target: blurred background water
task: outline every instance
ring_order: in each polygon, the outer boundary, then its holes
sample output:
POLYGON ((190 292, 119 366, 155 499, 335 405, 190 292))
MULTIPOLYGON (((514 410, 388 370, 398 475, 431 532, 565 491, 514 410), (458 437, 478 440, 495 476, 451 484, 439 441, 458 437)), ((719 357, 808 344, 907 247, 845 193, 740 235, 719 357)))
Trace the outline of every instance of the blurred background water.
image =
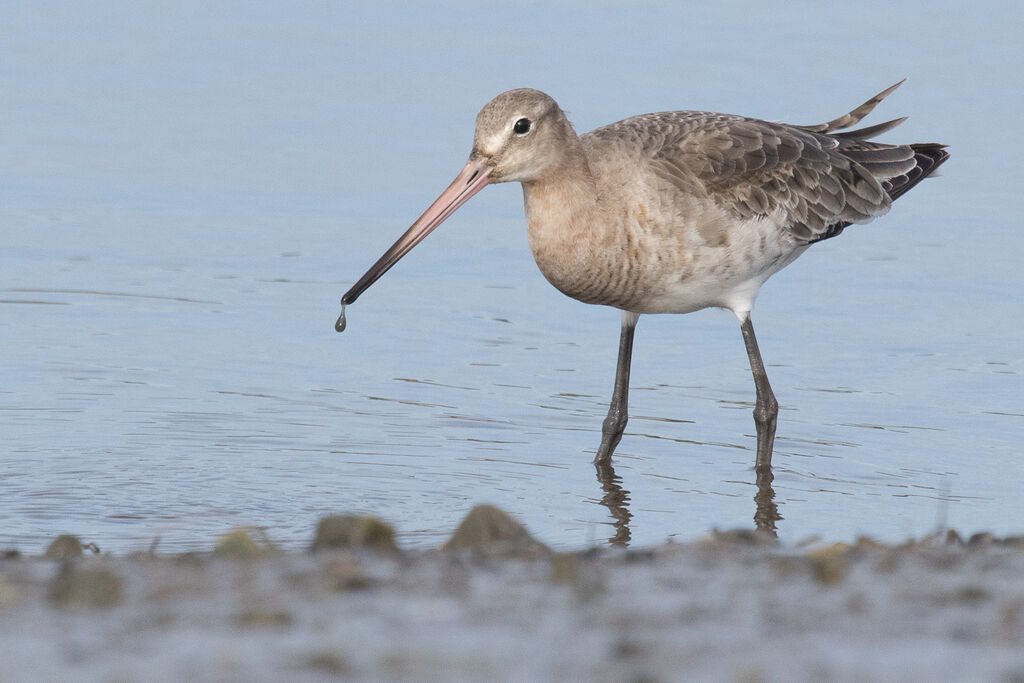
MULTIPOLYGON (((553 94, 581 132, 640 112, 701 108, 806 124, 836 117, 902 77, 911 77, 867 122, 912 116, 884 141, 949 143, 953 157, 940 178, 917 186, 885 218, 818 245, 767 284, 753 316, 780 406, 774 485, 781 539, 848 539, 862 533, 892 541, 942 527, 1012 533, 1024 528, 1024 347, 1020 324, 1024 278, 1019 196, 1024 174, 1006 139, 1021 112, 1024 8, 1014 3, 857 3, 837 8, 808 2, 642 3, 212 3, 186 2, 0 2, 0 545, 37 553, 57 533, 72 532, 110 551, 203 549, 236 524, 260 525, 287 548, 307 544, 317 517, 333 511, 374 513, 396 524, 405 546, 432 547, 479 501, 502 505, 547 543, 563 549, 604 543, 617 532, 592 465, 614 373, 619 312, 572 302, 545 283, 528 252, 519 186, 493 186, 472 201, 351 307, 345 335, 332 331, 339 297, 449 182, 468 155, 476 111, 499 91, 527 85, 553 94)), ((633 546, 698 537, 711 529, 754 526, 752 384, 738 326, 729 312, 710 310, 686 316, 644 316, 636 337, 630 424, 616 455, 618 508, 627 510, 633 546)))

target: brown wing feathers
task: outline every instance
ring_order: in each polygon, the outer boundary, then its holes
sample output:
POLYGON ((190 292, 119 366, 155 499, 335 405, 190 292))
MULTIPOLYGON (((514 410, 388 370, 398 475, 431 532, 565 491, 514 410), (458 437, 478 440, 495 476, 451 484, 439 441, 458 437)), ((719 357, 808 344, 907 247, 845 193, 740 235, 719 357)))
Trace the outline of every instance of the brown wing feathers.
MULTIPOLYGON (((832 131, 854 125, 870 112, 878 103, 905 81, 904 79, 869 100, 849 114, 826 124, 800 127, 809 130, 824 132, 839 142, 838 152, 865 169, 878 180, 891 202, 901 196, 923 179, 931 174, 950 157, 944 145, 937 143, 915 143, 908 145, 890 145, 866 141, 894 128, 904 121, 904 117, 857 130, 833 133, 832 131)), ((839 234, 851 222, 837 221, 814 241, 819 241, 839 234)))
MULTIPOLYGON (((718 178, 703 176, 709 187, 743 214, 766 214, 765 208, 783 208, 790 219, 789 229, 796 238, 810 243, 833 237, 853 222, 862 222, 886 212, 891 203, 932 172, 949 157, 943 145, 934 143, 892 145, 868 141, 898 126, 906 117, 855 130, 842 131, 859 123, 887 96, 904 82, 900 81, 879 93, 847 114, 826 123, 807 126, 776 124, 739 118, 729 122, 727 133, 747 152, 728 167, 718 163, 718 178), (749 149, 751 141, 759 142, 758 149, 749 149)), ((719 152, 717 162, 729 156, 719 152)))
POLYGON ((647 155, 650 169, 676 191, 707 197, 741 217, 751 218, 780 212, 789 231, 797 240, 809 243, 835 236, 851 223, 868 221, 888 211, 891 202, 931 173, 949 157, 943 145, 929 143, 894 145, 873 142, 869 139, 895 128, 905 117, 855 130, 842 130, 857 124, 903 81, 877 94, 847 114, 825 123, 805 126, 769 122, 737 116, 695 111, 666 112, 636 116, 586 134, 590 136, 634 143, 647 155))

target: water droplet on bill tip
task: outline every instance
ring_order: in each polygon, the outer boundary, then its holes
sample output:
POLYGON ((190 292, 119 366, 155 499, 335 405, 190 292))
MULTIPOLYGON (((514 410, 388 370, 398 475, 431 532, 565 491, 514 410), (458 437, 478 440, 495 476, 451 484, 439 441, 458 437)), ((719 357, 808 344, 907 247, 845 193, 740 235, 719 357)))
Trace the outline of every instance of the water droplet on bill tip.
POLYGON ((335 324, 335 330, 340 333, 344 331, 346 327, 345 305, 346 304, 342 303, 341 308, 341 312, 335 324))

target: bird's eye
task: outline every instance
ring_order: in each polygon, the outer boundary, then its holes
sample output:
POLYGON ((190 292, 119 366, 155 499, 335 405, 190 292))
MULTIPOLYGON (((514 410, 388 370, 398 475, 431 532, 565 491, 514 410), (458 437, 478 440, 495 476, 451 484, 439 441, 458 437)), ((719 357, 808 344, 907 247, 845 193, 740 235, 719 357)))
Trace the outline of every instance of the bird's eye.
POLYGON ((518 135, 523 135, 529 132, 531 128, 531 121, 526 118, 519 118, 515 123, 513 129, 514 133, 518 135))

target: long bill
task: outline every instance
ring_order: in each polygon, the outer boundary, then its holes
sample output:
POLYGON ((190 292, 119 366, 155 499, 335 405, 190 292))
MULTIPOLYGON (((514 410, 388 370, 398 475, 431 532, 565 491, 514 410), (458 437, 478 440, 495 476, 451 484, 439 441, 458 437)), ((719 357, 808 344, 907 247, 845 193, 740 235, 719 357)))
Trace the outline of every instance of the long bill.
POLYGON ((471 159, 448 187, 412 225, 365 273, 344 295, 341 300, 342 306, 352 303, 368 288, 415 246, 473 196, 488 184, 492 167, 480 161, 471 159))

